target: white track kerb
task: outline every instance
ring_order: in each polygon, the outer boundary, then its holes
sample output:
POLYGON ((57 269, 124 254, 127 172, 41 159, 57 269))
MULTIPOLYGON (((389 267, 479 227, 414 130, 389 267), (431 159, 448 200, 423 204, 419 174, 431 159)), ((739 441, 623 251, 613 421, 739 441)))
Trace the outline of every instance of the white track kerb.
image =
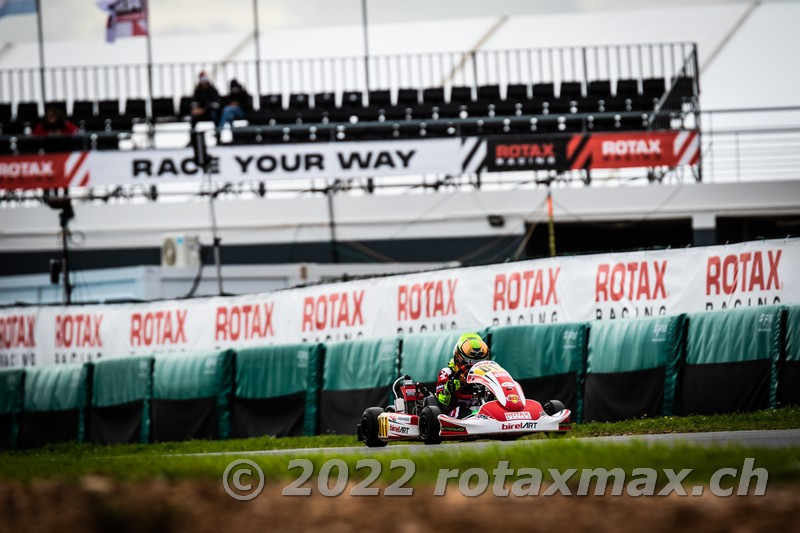
MULTIPOLYGON (((508 461, 499 461, 494 469, 477 468, 461 469, 439 469, 432 492, 432 496, 443 496, 450 490, 456 490, 465 497, 477 497, 488 493, 497 497, 550 496, 555 495, 638 496, 702 496, 707 490, 716 497, 743 496, 763 496, 766 492, 769 474, 765 468, 755 468, 755 458, 745 458, 741 468, 727 467, 715 471, 707 482, 688 486, 686 481, 693 469, 671 469, 635 468, 628 475, 622 468, 568 469, 564 470, 531 468, 511 469, 508 461), (553 480, 544 480, 547 474, 553 480)), ((423 489, 407 486, 416 472, 416 464, 410 459, 395 459, 390 464, 392 484, 381 482, 383 465, 376 459, 366 458, 358 461, 354 470, 359 471, 360 482, 346 491, 351 472, 347 463, 341 459, 329 459, 316 472, 313 462, 307 459, 291 459, 287 470, 296 471, 294 480, 282 489, 282 496, 309 496, 315 493, 329 497, 344 495, 355 496, 410 496, 417 492, 428 492, 431 488, 423 489)), ((252 500, 262 492, 265 482, 263 471, 255 462, 245 459, 237 459, 229 464, 223 475, 223 487, 232 498, 242 501, 252 500)))

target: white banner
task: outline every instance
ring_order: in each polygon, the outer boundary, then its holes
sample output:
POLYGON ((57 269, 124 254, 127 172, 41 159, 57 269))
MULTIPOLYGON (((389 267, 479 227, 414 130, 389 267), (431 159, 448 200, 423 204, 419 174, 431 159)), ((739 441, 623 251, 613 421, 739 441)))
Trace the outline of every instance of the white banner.
POLYGON ((800 302, 800 238, 701 248, 564 257, 395 276, 243 296, 168 301, 140 304, 57 307, 19 307, 0 310, 0 368, 78 362, 136 354, 305 342, 321 342, 412 334, 445 330, 464 330, 489 326, 601 320, 800 302))
MULTIPOLYGON (((227 182, 338 177, 342 178, 440 173, 459 174, 465 171, 463 167, 473 148, 482 147, 482 155, 470 159, 469 172, 484 162, 485 144, 476 139, 432 139, 424 140, 288 144, 225 146, 210 148, 212 179, 227 182)), ((91 152, 87 164, 91 185, 130 183, 158 184, 168 182, 202 180, 202 174, 194 163, 192 149, 175 150, 141 150, 125 152, 91 152)))

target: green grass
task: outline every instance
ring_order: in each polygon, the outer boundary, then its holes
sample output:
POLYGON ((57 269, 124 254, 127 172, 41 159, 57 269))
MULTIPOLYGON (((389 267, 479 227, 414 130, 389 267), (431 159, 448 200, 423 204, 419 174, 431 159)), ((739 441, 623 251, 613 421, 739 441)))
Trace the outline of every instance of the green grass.
MULTIPOLYGON (((221 441, 196 441, 157 443, 146 445, 101 445, 68 443, 52 445, 33 450, 25 450, 0 454, 0 460, 9 455, 100 456, 182 454, 213 452, 239 452, 255 450, 265 450, 338 447, 359 445, 355 435, 321 435, 312 437, 262 437, 221 441)), ((800 428, 800 407, 788 407, 775 410, 708 416, 664 417, 639 419, 610 423, 597 422, 581 424, 574 424, 569 436, 577 438, 598 436, 743 430, 787 429, 800 428)), ((541 438, 541 435, 533 435, 527 438, 541 438)))
MULTIPOLYGON (((75 479, 88 474, 107 475, 118 479, 183 478, 219 478, 233 457, 246 457, 249 450, 310 449, 290 456, 252 456, 264 469, 268 479, 290 479, 297 474, 287 470, 289 460, 294 457, 309 457, 318 467, 327 459, 338 457, 348 463, 353 479, 367 474, 355 472, 355 464, 364 455, 337 453, 333 450, 322 452, 310 448, 331 448, 360 445, 354 436, 324 435, 315 437, 259 438, 223 441, 196 441, 142 445, 117 445, 107 446, 69 443, 0 454, 0 480, 24 481, 42 478, 75 479), (173 456, 205 452, 243 452, 232 456, 173 456)), ((414 483, 434 481, 439 468, 469 468, 475 466, 493 467, 499 459, 511 461, 510 468, 531 467, 546 469, 618 467, 628 470, 641 467, 666 468, 692 468, 697 479, 704 479, 719 467, 741 467, 744 457, 757 457, 757 466, 768 467, 771 481, 800 482, 800 448, 747 450, 739 447, 704 448, 685 445, 648 445, 641 443, 599 443, 568 438, 532 446, 523 444, 511 446, 450 450, 446 445, 429 448, 446 453, 417 454, 412 456, 404 446, 395 444, 388 451, 374 456, 384 466, 381 481, 392 481, 389 463, 392 459, 413 457, 417 467, 414 483)), ((611 423, 574 424, 570 437, 635 434, 735 430, 800 428, 800 407, 730 415, 652 418, 611 423)))
MULTIPOLYGON (((456 468, 463 472, 468 468, 479 467, 489 470, 495 468, 500 460, 508 461, 510 469, 537 468, 543 472, 545 481, 551 479, 548 469, 557 469, 562 472, 568 469, 621 468, 629 475, 634 468, 654 468, 661 472, 660 482, 666 481, 662 469, 693 469, 687 480, 706 483, 714 471, 722 467, 741 469, 745 457, 755 457, 755 467, 767 468, 771 484, 800 484, 800 448, 776 449, 750 449, 734 446, 711 448, 690 446, 686 444, 664 445, 649 445, 639 442, 615 444, 589 442, 569 439, 541 443, 534 446, 523 444, 447 450, 447 446, 436 447, 437 453, 409 453, 408 447, 396 447, 388 452, 369 456, 381 462, 381 475, 375 485, 388 485, 403 473, 402 469, 390 469, 391 461, 395 459, 413 459, 416 469, 411 484, 416 486, 434 483, 440 470, 456 468)), ((4 457, 0 464, 0 480, 25 482, 37 479, 77 480, 86 475, 101 475, 120 480, 138 481, 157 478, 170 480, 193 479, 219 480, 226 467, 236 456, 178 456, 134 455, 116 457, 89 455, 67 457, 48 454, 24 454, 4 457)), ((315 465, 314 475, 306 486, 316 487, 318 472, 325 461, 336 458, 347 464, 351 479, 363 479, 370 471, 366 469, 356 470, 356 462, 365 457, 360 454, 322 453, 311 450, 291 455, 249 456, 261 466, 267 479, 285 485, 300 475, 300 469, 290 471, 288 467, 290 459, 307 458, 315 465)))
POLYGON ((679 416, 636 419, 610 423, 594 422, 590 423, 573 425, 572 436, 581 437, 667 433, 680 433, 746 430, 792 429, 800 428, 800 407, 788 407, 779 409, 746 413, 725 414, 706 416, 679 416))

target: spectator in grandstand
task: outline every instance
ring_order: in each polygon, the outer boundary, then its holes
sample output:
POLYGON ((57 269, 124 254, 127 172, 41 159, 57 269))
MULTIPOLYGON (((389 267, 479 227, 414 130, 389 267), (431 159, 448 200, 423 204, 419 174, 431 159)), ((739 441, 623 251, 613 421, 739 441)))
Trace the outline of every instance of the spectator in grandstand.
POLYGON ((220 106, 220 96, 217 90, 211 82, 206 72, 200 72, 198 79, 198 83, 195 88, 191 104, 191 125, 193 130, 197 122, 208 120, 216 123, 218 118, 220 106))
POLYGON ((73 123, 67 119, 63 111, 56 107, 49 107, 46 111, 44 118, 39 121, 32 130, 32 134, 37 136, 60 135, 73 135, 78 132, 78 127, 73 123))
POLYGON ((228 95, 224 99, 225 104, 217 128, 222 129, 226 124, 230 124, 235 120, 243 119, 250 108, 251 101, 249 93, 246 90, 236 79, 232 79, 230 82, 228 95))

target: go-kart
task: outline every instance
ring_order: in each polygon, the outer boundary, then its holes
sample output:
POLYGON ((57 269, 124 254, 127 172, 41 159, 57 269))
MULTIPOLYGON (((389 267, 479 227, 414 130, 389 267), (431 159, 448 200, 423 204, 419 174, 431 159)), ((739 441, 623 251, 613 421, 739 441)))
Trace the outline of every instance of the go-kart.
POLYGON ((436 398, 423 383, 414 383, 409 375, 399 377, 391 386, 395 397, 394 403, 386 408, 372 407, 366 409, 357 428, 359 439, 370 447, 381 447, 392 441, 409 440, 421 440, 426 444, 439 444, 443 439, 454 440, 464 440, 480 438, 511 440, 533 433, 563 434, 570 430, 569 419, 571 413, 560 401, 550 400, 543 405, 534 400, 526 399, 520 385, 498 364, 492 361, 483 361, 473 365, 469 370, 460 392, 472 394, 472 408, 467 416, 459 418, 444 414, 436 398))

